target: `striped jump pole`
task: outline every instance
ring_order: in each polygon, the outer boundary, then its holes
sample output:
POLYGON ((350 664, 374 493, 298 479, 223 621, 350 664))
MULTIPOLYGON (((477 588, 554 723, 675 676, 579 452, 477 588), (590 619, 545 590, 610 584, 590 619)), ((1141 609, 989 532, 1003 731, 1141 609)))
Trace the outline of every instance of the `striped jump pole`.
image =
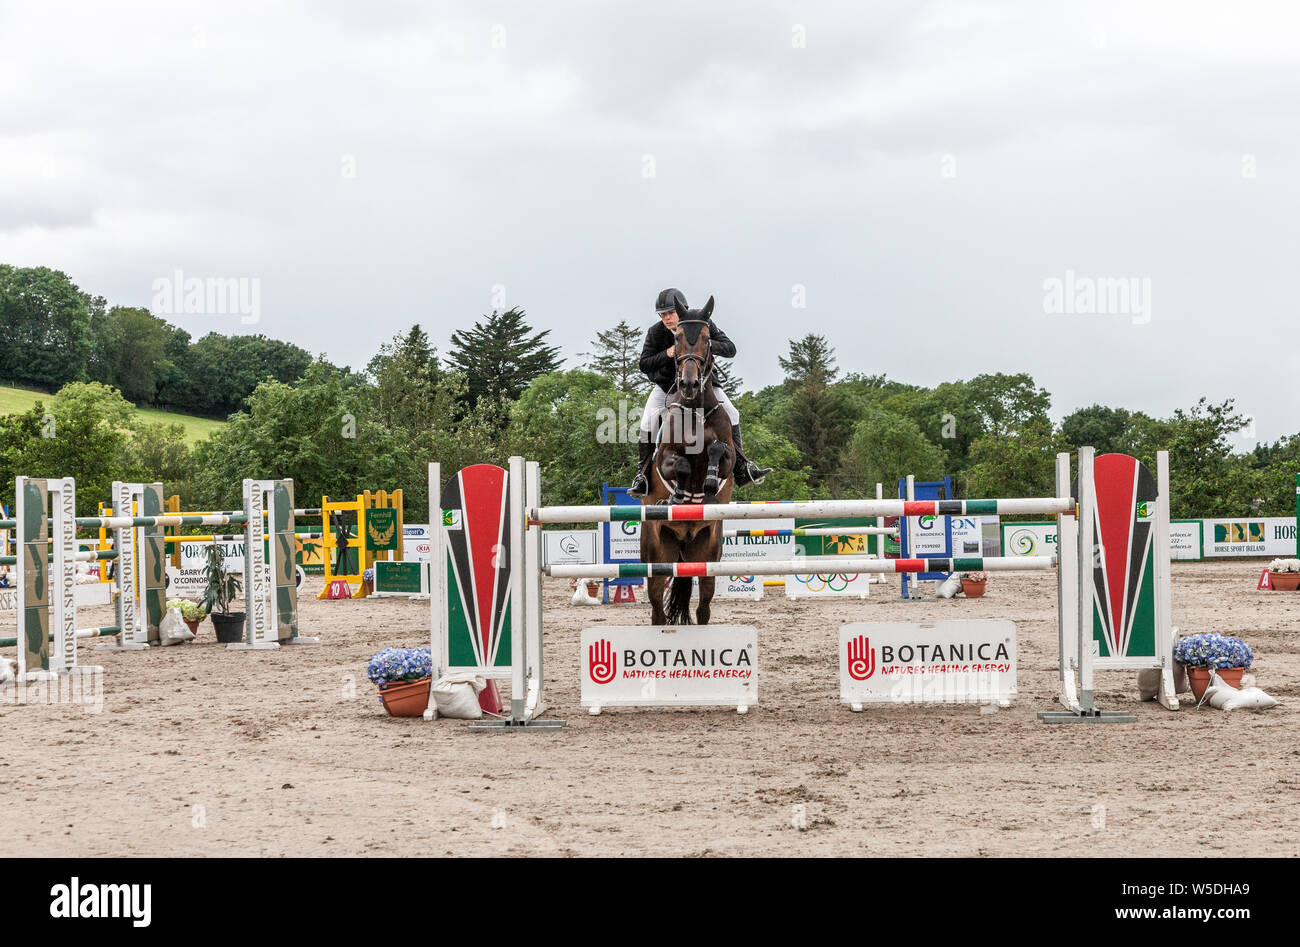
MULTIPOLYGON (((98 550, 96 551, 77 551, 73 557, 74 560, 84 562, 113 560, 119 557, 115 550, 98 550)), ((0 556, 0 566, 12 566, 17 564, 18 556, 0 556)), ((47 564, 55 561, 54 554, 49 554, 46 559, 47 564)))
MULTIPOLYGON (((120 628, 116 625, 97 628, 75 629, 75 635, 76 639, 84 639, 113 636, 120 633, 120 628)), ((17 637, 0 638, 0 647, 15 647, 17 643, 17 637)), ((47 640, 51 642, 55 640, 52 633, 47 640)))
POLYGON ((150 516, 117 516, 79 517, 74 521, 79 529, 128 529, 142 527, 189 526, 208 526, 240 524, 248 521, 245 514, 182 515, 165 514, 150 516))
MULTIPOLYGON (((241 533, 220 535, 216 534, 206 535, 191 535, 167 536, 163 537, 164 543, 173 544, 191 542, 236 542, 245 540, 245 535, 241 533)), ((324 533, 316 532, 314 533, 294 533, 296 539, 318 539, 323 538, 324 533)))
POLYGON ((590 578, 705 577, 744 575, 911 573, 931 571, 956 572, 1001 571, 1048 571, 1055 568, 1057 561, 1053 556, 938 558, 882 560, 874 558, 834 556, 830 557, 806 557, 789 560, 749 560, 737 559, 714 562, 580 564, 559 564, 546 567, 546 573, 554 577, 590 578))
POLYGON ((772 518, 961 516, 1034 514, 1039 515, 1070 513, 1075 509, 1073 498, 1048 498, 908 501, 904 500, 850 500, 782 501, 717 504, 574 506, 537 507, 529 509, 528 518, 531 524, 589 522, 708 521, 730 519, 768 519, 772 518))
POLYGON ((752 530, 723 530, 724 538, 749 537, 815 536, 841 536, 872 535, 899 536, 898 527, 857 527, 849 526, 840 528, 803 528, 752 530))

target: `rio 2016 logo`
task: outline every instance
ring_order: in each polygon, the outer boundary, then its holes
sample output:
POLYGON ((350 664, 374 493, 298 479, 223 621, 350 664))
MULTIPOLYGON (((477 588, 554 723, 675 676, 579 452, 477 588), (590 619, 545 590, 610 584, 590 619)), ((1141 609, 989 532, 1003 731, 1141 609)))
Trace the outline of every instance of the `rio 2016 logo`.
POLYGON ((589 648, 589 674, 593 682, 597 684, 608 684, 615 678, 617 670, 617 657, 608 639, 600 639, 592 644, 589 648))
POLYGON ((871 647, 867 636, 860 635, 847 641, 847 660, 846 665, 849 676, 853 679, 859 681, 865 681, 873 675, 876 668, 875 653, 871 647))

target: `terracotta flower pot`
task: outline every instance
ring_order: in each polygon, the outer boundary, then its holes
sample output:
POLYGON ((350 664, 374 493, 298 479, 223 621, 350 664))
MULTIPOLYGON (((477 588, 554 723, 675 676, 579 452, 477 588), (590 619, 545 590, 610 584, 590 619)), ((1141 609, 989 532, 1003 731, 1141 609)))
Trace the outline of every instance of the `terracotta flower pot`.
MULTIPOLYGON (((1189 683, 1195 699, 1199 702, 1203 696, 1210 682, 1210 671, 1209 667, 1193 666, 1186 667, 1189 683)), ((1226 683, 1234 687, 1241 687, 1241 679, 1245 669, 1239 668, 1222 668, 1217 670, 1218 676, 1226 683)))
POLYGON ((193 635, 194 634, 197 638, 199 627, 203 619, 191 620, 187 620, 183 619, 185 623, 193 635))
POLYGON ((380 688, 380 698, 389 715, 397 717, 411 717, 422 716, 429 704, 432 678, 428 677, 412 682, 391 683, 380 688))
POLYGON ((1284 591, 1294 591, 1300 588, 1300 572, 1276 572, 1270 571, 1269 575, 1271 584, 1275 590, 1284 591))
POLYGON ((963 594, 968 598, 980 597, 984 595, 986 588, 987 580, 972 580, 964 578, 961 581, 963 594))

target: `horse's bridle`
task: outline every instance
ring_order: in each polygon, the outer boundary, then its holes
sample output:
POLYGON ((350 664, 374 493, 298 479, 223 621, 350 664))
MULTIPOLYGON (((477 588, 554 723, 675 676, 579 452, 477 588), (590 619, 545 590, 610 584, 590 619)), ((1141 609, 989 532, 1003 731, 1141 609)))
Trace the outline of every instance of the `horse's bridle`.
MULTIPOLYGON (((677 388, 680 380, 682 363, 693 360, 699 363, 701 375, 701 389, 707 386, 714 370, 714 364, 710 338, 708 355, 704 356, 694 353, 689 353, 674 356, 675 370, 674 388, 677 388)), ((679 320, 678 326, 689 324, 697 324, 708 327, 708 320, 679 320)))

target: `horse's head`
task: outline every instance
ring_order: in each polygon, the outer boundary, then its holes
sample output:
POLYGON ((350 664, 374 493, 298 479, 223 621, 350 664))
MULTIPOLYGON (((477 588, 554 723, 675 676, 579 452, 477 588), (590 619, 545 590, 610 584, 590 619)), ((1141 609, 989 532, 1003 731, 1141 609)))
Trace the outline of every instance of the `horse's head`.
POLYGON ((674 304, 679 319, 674 332, 674 357, 676 364, 676 385, 679 393, 685 400, 693 400, 698 397, 711 376, 713 368, 709 327, 709 320, 714 307, 714 300, 711 295, 702 309, 687 309, 679 300, 674 304))

